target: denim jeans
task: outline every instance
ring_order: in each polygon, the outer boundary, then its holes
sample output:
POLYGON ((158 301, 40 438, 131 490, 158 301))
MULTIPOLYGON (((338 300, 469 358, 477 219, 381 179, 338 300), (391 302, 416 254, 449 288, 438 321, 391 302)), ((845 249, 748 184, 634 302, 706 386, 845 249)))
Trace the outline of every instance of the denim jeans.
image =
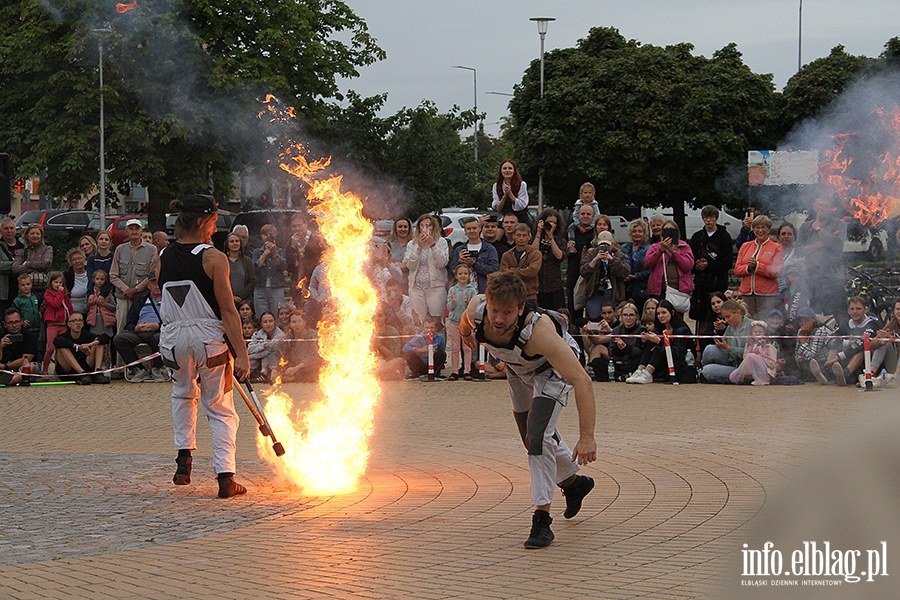
POLYGON ((704 379, 710 383, 730 383, 729 375, 737 368, 730 365, 728 352, 713 344, 705 348, 702 355, 702 368, 701 373, 704 379))

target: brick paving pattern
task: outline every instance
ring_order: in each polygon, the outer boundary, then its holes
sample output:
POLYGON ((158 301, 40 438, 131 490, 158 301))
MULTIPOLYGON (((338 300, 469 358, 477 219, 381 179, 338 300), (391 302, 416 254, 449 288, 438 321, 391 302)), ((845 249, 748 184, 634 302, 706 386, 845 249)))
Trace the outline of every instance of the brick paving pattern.
MULTIPOLYGON (((0 598, 535 598, 713 598, 722 583, 739 577, 742 530, 762 508, 771 490, 786 482, 806 455, 836 438, 846 422, 877 419, 879 409, 894 403, 898 391, 863 394, 850 389, 809 385, 787 388, 596 384, 598 461, 583 470, 598 482, 577 518, 564 520, 560 495, 553 506, 555 541, 548 549, 524 551, 531 515, 526 458, 511 418, 506 382, 388 382, 377 416, 370 467, 355 493, 336 497, 308 498, 275 479, 269 467, 255 456, 255 423, 241 404, 237 479, 249 487, 247 496, 224 501, 216 499, 208 428, 201 418, 192 486, 176 487, 170 483, 174 465, 168 384, 114 382, 107 386, 55 386, 0 390, 0 598)), ((571 445, 577 440, 575 401, 563 413, 560 429, 571 445)), ((287 386, 295 399, 313 397, 314 385, 287 386)))

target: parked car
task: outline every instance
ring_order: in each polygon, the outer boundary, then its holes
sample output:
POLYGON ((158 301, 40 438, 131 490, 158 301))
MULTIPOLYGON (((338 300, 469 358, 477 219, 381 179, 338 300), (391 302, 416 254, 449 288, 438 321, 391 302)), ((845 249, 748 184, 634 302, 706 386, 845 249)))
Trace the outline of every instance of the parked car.
POLYGON ((83 231, 90 221, 97 214, 91 211, 51 209, 53 210, 32 210, 24 212, 16 222, 17 233, 21 233, 26 227, 32 224, 37 224, 41 226, 46 237, 54 235, 63 235, 76 241, 81 236, 83 231))
MULTIPOLYGON (((223 210, 218 210, 217 231, 213 234, 212 239, 213 245, 220 250, 224 249, 225 240, 230 232, 235 216, 233 213, 223 210)), ((172 213, 167 216, 165 228, 171 244, 175 241, 174 231, 178 213, 172 213)))
MULTIPOLYGON (((131 219, 137 219, 141 221, 143 227, 146 229, 148 224, 148 218, 146 214, 117 215, 106 215, 106 230, 110 233, 114 247, 128 241, 127 231, 125 230, 127 221, 131 219)), ((88 225, 81 234, 96 238, 99 233, 100 223, 100 216, 95 213, 88 225)))
MULTIPOLYGON (((634 206, 630 206, 618 210, 619 214, 608 214, 612 224, 612 230, 616 243, 626 243, 632 241, 628 232, 628 226, 631 221, 638 218, 643 218, 646 223, 651 216, 658 213, 669 219, 673 219, 673 211, 670 207, 656 208, 641 208, 634 206)), ((694 233, 704 228, 700 209, 694 209, 686 204, 685 209, 685 231, 682 236, 688 241, 694 233)), ((720 209, 718 224, 724 226, 733 239, 737 237, 742 226, 742 217, 736 217, 720 209)), ((604 209, 601 205, 601 214, 604 209)))
POLYGON ((449 240, 451 248, 455 248, 459 244, 465 243, 467 238, 464 231, 464 221, 472 217, 479 218, 484 214, 493 214, 499 217, 502 216, 495 211, 486 209, 466 208, 460 208, 452 207, 443 209, 439 217, 441 218, 443 230, 443 236, 449 240))

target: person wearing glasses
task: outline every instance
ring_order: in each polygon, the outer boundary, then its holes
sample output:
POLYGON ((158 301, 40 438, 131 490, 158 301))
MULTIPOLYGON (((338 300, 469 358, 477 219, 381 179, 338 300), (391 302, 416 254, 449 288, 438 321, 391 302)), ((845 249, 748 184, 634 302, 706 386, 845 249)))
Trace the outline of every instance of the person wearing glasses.
POLYGON ((55 338, 54 343, 56 350, 56 374, 63 380, 74 378, 77 384, 81 385, 100 384, 107 384, 111 381, 106 375, 96 372, 101 370, 105 345, 109 343, 109 336, 102 334, 98 336, 84 328, 85 322, 84 314, 77 312, 72 312, 68 317, 66 331, 55 338))

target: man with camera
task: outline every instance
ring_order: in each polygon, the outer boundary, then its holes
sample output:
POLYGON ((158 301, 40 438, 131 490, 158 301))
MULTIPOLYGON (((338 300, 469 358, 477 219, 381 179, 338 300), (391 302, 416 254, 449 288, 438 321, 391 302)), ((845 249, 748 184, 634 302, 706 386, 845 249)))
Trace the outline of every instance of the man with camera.
POLYGON ((10 386, 21 385, 27 385, 28 383, 19 372, 13 373, 7 372, 19 371, 22 366, 31 362, 38 349, 38 342, 36 336, 23 327, 21 315, 16 308, 12 307, 5 310, 4 315, 4 324, 7 332, 0 340, 0 383, 10 386))
POLYGON ((587 252, 581 262, 579 274, 585 279, 587 315, 590 321, 598 321, 601 316, 602 304, 606 301, 611 301, 616 305, 625 299, 625 289, 624 280, 631 272, 625 256, 622 252, 614 243, 613 235, 607 231, 601 231, 596 237, 596 246, 587 252))
POLYGON ((481 238, 481 223, 474 217, 464 220, 464 230, 468 240, 465 245, 461 244, 455 248, 451 259, 450 270, 452 271, 460 264, 468 266, 476 275, 478 293, 485 293, 488 275, 499 270, 499 258, 495 247, 481 238))

